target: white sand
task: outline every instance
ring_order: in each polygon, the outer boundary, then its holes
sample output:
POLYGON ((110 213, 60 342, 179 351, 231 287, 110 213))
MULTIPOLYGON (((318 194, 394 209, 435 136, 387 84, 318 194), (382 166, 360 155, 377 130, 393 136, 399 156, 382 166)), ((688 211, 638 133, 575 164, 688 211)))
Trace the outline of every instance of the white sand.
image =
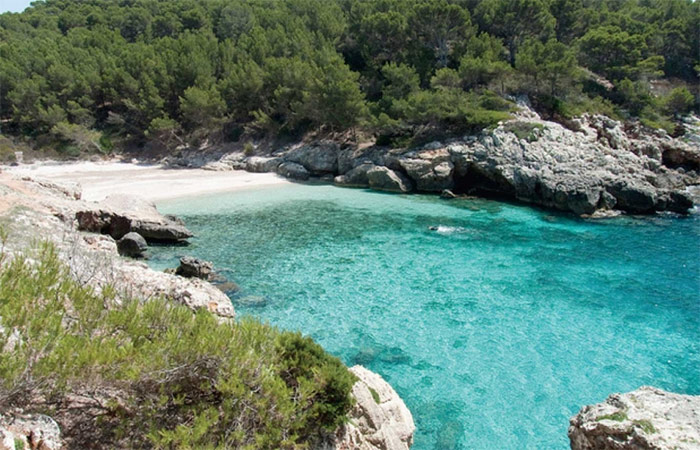
POLYGON ((61 182, 76 182, 82 185, 83 199, 93 201, 101 200, 110 194, 119 193, 137 195, 155 202, 176 198, 223 192, 289 183, 290 182, 273 173, 251 173, 243 171, 210 171, 199 169, 166 169, 159 165, 142 165, 118 162, 81 162, 65 164, 36 164, 11 167, 3 167, 3 172, 22 176, 26 175, 61 182))

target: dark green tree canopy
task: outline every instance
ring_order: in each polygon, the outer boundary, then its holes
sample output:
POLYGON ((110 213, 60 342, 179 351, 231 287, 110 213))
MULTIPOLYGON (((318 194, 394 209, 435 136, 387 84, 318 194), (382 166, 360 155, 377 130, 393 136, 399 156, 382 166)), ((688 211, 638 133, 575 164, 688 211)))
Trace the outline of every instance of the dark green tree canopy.
MULTIPOLYGON (((624 115, 664 114, 668 118, 698 107, 698 70, 700 66, 700 3, 687 0, 231 0, 39 0, 21 14, 0 14, 0 124, 3 133, 76 152, 75 140, 65 136, 103 136, 96 141, 144 144, 163 135, 178 138, 167 142, 183 142, 195 136, 237 136, 243 133, 277 135, 317 131, 338 132, 361 127, 381 133, 402 128, 410 134, 422 125, 457 130, 476 129, 484 121, 475 117, 501 117, 505 99, 494 103, 493 98, 526 94, 547 99, 535 105, 557 105, 559 116, 601 108, 624 115), (661 80, 666 89, 651 89, 650 83, 661 80)), ((79 148, 111 148, 81 144, 79 148)))

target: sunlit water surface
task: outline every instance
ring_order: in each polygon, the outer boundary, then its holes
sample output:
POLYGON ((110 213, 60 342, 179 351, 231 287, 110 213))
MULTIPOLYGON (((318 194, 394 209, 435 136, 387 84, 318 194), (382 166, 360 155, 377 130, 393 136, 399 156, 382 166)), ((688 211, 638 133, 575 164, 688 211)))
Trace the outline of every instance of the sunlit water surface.
POLYGON ((441 200, 433 196, 401 196, 322 186, 292 185, 160 203, 160 210, 181 216, 197 236, 189 247, 155 247, 151 264, 156 268, 175 267, 177 257, 187 254, 210 260, 243 289, 232 298, 238 314, 255 316, 285 329, 302 330, 349 365, 361 364, 381 374, 395 388, 411 410, 417 425, 414 449, 568 449, 567 420, 583 405, 602 401, 609 393, 632 390, 646 384, 682 393, 700 394, 700 221, 697 215, 689 218, 666 216, 591 221, 522 206, 483 200, 441 200))

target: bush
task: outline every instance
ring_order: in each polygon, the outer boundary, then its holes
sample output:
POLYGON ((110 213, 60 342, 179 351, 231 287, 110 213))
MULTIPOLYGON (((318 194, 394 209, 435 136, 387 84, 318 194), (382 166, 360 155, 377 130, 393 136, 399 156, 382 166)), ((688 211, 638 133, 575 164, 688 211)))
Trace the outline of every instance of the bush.
POLYGON ((0 314, 3 330, 0 334, 0 348, 6 348, 0 361, 0 410, 22 406, 27 413, 43 412, 57 419, 71 448, 93 447, 97 443, 105 448, 268 448, 291 449, 312 447, 325 433, 343 423, 352 404, 350 392, 354 379, 345 366, 306 336, 282 331, 248 318, 235 323, 221 323, 207 311, 195 313, 162 300, 129 300, 118 305, 112 289, 103 289, 100 295, 70 279, 53 246, 43 243, 30 258, 17 257, 8 263, 0 261, 0 314), (68 408, 71 398, 81 401, 68 408), (14 329, 19 339, 10 338, 14 329))
POLYGON ((685 87, 679 87, 672 90, 664 100, 665 108, 668 114, 681 115, 689 112, 693 106, 694 102, 694 98, 690 91, 685 87))

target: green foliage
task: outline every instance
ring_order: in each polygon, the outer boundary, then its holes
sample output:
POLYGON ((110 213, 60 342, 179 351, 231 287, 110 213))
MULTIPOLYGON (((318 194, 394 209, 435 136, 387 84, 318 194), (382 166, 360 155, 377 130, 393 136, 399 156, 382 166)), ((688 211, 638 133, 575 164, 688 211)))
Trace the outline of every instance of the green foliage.
POLYGON ((645 433, 650 434, 656 433, 657 431, 656 429, 651 422, 651 421, 644 419, 640 419, 638 420, 634 420, 633 423, 641 428, 645 433))
POLYGON ((505 131, 514 133, 517 138, 531 142, 536 141, 539 137, 542 130, 544 130, 544 124, 529 122, 515 121, 513 122, 509 122, 504 126, 505 131))
POLYGON ((376 390, 370 387, 369 386, 369 390, 376 404, 380 404, 381 402, 380 396, 379 395, 376 390))
POLYGON ((0 361, 0 408, 5 409, 20 405, 29 412, 44 412, 75 426, 62 429, 72 447, 83 448, 90 443, 79 439, 98 439, 103 446, 126 448, 264 448, 305 449, 344 422, 352 404, 350 392, 354 379, 345 366, 310 339, 297 333, 283 332, 249 319, 223 324, 206 311, 194 312, 161 300, 115 302, 113 289, 104 289, 99 294, 71 280, 52 245, 42 244, 30 258, 19 256, 8 262, 0 262, 0 316, 5 330, 17 330, 19 344, 9 343, 10 332, 0 333, 0 346, 6 349, 0 361), (90 414, 80 409, 65 409, 64 400, 70 395, 83 396, 90 414), (80 427, 90 427, 90 436, 81 436, 80 427))
POLYGON ((690 111, 695 101, 694 97, 686 87, 679 87, 672 90, 664 100, 665 106, 667 113, 677 115, 684 114, 690 111))
MULTIPOLYGON (((22 14, 0 14, 0 120, 4 133, 78 153, 99 148, 110 151, 108 142, 89 134, 100 133, 118 146, 154 141, 168 148, 203 137, 226 139, 221 126, 263 134, 299 134, 321 130, 339 132, 365 126, 385 128, 435 126, 435 116, 446 118, 457 98, 473 99, 485 88, 503 96, 526 94, 536 97, 534 105, 557 105, 554 118, 599 105, 598 96, 638 118, 646 107, 677 116, 699 106, 682 91, 674 92, 672 98, 661 100, 651 94, 650 82, 658 78, 677 79, 685 86, 698 86, 700 3, 687 0, 585 0, 293 0, 276 2, 215 0, 205 2, 152 0, 48 0, 35 3, 22 14), (581 68, 616 85, 612 92, 581 83, 581 68), (432 108, 421 125, 417 104, 432 108)), ((483 104, 475 115, 499 115, 483 104)))
POLYGON ((624 421, 628 419, 626 412, 620 411, 607 415, 600 416, 595 419, 596 421, 609 420, 620 422, 624 421))

